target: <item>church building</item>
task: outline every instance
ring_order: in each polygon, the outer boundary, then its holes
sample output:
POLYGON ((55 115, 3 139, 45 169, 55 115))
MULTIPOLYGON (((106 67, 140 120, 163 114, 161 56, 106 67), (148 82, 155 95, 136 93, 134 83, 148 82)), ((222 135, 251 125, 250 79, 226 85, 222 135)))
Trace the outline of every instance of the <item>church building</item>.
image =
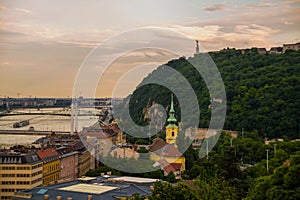
POLYGON ((150 155, 150 159, 156 161, 155 165, 160 166, 162 170, 164 170, 165 174, 169 174, 172 170, 175 174, 175 175, 180 176, 180 173, 185 170, 185 159, 182 154, 177 148, 176 145, 176 141, 178 133, 177 119, 175 117, 175 112, 173 102, 173 95, 171 95, 171 103, 169 113, 169 117, 167 120, 168 124, 166 127, 166 141, 160 138, 156 138, 150 146, 149 151, 150 155))

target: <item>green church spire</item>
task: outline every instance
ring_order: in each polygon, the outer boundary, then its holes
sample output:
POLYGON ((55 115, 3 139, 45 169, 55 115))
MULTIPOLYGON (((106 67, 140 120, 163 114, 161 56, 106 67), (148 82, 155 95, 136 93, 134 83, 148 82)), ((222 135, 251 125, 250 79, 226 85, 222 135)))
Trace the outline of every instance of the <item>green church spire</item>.
POLYGON ((167 126, 175 125, 176 127, 175 123, 177 122, 177 120, 174 115, 175 115, 175 112, 173 102, 173 94, 171 94, 171 103, 169 113, 169 117, 167 121, 169 122, 169 125, 167 126))

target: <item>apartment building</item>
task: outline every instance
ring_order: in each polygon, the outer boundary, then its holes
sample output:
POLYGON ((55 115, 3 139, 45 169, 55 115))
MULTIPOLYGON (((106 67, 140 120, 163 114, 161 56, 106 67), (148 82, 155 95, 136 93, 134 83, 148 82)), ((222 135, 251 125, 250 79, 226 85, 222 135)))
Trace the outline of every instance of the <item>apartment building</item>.
POLYGON ((60 179, 60 161, 58 152, 56 150, 52 148, 48 148, 48 149, 43 150, 36 152, 36 153, 43 162, 43 186, 44 186, 55 183, 60 179))
POLYGON ((36 187, 41 186, 43 182, 43 164, 42 160, 38 157, 36 153, 32 153, 22 154, 0 154, 0 199, 11 199, 15 192, 22 190, 30 189, 36 187))

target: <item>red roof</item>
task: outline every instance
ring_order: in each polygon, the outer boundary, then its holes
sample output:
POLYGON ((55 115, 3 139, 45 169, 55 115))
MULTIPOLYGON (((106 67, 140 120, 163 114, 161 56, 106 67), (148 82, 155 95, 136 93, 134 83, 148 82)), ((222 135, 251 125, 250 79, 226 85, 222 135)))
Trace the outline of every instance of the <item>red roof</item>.
POLYGON ((182 171, 181 170, 181 168, 182 164, 176 163, 171 163, 170 165, 163 167, 163 170, 167 173, 169 174, 171 171, 175 173, 178 172, 182 171), (175 164, 176 164, 176 168, 172 165, 175 164))
POLYGON ((167 174, 171 172, 171 171, 175 173, 178 172, 180 172, 182 168, 182 164, 180 163, 170 163, 166 160, 164 159, 159 160, 157 161, 162 169, 167 173, 167 174))
POLYGON ((181 171, 182 165, 181 163, 171 163, 170 165, 177 171, 181 171))
POLYGON ((39 156, 39 158, 45 161, 48 161, 50 158, 50 160, 53 159, 51 160, 58 158, 59 156, 58 152, 53 148, 49 148, 44 150, 42 150, 35 153, 39 156))

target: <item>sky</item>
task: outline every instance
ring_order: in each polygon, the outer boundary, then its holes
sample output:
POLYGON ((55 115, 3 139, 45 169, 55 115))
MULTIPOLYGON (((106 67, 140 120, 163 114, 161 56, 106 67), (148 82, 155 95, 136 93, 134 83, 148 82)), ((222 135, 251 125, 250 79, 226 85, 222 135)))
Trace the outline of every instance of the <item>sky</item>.
MULTIPOLYGON (((81 67, 89 58, 94 49, 104 44, 111 45, 107 49, 118 48, 125 50, 124 45, 133 46, 128 40, 114 39, 125 32, 145 27, 158 28, 183 34, 191 40, 198 40, 204 51, 214 51, 229 47, 239 48, 256 47, 264 47, 281 46, 285 43, 294 43, 300 41, 300 0, 268 0, 258 1, 254 0, 208 1, 192 0, 188 1, 180 0, 121 0, 117 1, 93 0, 82 1, 73 0, 0 0, 0 98, 8 97, 69 97, 73 95, 74 85, 81 67)), ((105 75, 104 80, 100 80, 94 95, 98 97, 104 97, 111 96, 113 88, 112 84, 118 82, 121 77, 128 77, 129 82, 123 82, 120 86, 127 87, 120 90, 132 91, 139 82, 158 65, 177 56, 170 53, 164 53, 164 58, 159 57, 163 53, 150 51, 128 52, 125 57, 134 57, 134 59, 116 59, 105 75), (135 76, 122 76, 132 69, 125 64, 130 62, 131 66, 146 65, 147 63, 136 58, 140 56, 153 58, 156 62, 151 62, 154 68, 146 68, 135 76)), ((193 56, 195 47, 193 42, 189 48, 184 48, 184 55, 193 56)), ((104 63, 110 58, 108 49, 105 54, 100 55, 98 62, 104 63)), ((168 45, 182 45, 171 39, 168 45)), ((126 96, 127 92, 116 95, 126 96)), ((94 70, 100 70, 96 66, 94 70)))

